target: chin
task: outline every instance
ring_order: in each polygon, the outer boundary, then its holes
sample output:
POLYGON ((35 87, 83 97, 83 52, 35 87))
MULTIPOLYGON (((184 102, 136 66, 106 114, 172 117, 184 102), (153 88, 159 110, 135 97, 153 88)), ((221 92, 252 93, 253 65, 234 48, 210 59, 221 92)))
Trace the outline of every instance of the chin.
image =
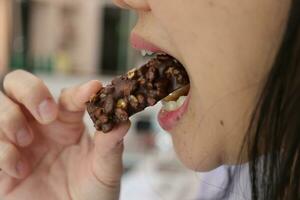
POLYGON ((185 140, 188 138, 186 137, 177 138, 173 135, 176 135, 176 133, 171 133, 174 148, 177 155, 179 159, 185 167, 186 167, 194 171, 201 172, 205 172, 210 171, 222 165, 222 160, 215 150, 215 148, 211 147, 211 151, 207 149, 203 149, 201 148, 201 144, 193 145, 192 146, 193 142, 191 141, 185 140))
POLYGON ((187 155, 177 153, 181 162, 182 162, 184 166, 194 171, 199 172, 207 172, 215 169, 221 165, 222 165, 220 162, 209 160, 205 158, 201 159, 197 158, 192 158, 187 155))

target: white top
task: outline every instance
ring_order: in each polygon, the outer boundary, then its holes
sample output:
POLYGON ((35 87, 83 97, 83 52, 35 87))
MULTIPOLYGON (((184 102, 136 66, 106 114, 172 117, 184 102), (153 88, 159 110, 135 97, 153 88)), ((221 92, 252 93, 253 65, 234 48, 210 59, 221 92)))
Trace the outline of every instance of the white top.
POLYGON ((209 172, 203 173, 194 172, 185 168, 177 159, 175 153, 169 152, 162 152, 148 156, 133 170, 127 174, 124 175, 122 182, 120 200, 202 200, 246 200, 251 199, 248 165, 234 166, 222 166, 209 172), (232 192, 229 193, 229 197, 223 198, 222 197, 226 190, 226 186, 229 179, 229 170, 233 171, 234 175, 233 180, 232 192))
POLYGON ((217 200, 221 199, 236 200, 246 200, 251 199, 251 192, 249 172, 249 168, 247 164, 239 166, 222 166, 212 171, 205 173, 199 173, 200 181, 199 192, 197 200, 213 200, 211 199, 217 200), (232 188, 232 192, 229 192, 227 197, 224 197, 227 188, 225 187, 228 185, 230 170, 233 174, 232 179, 233 183, 232 188))

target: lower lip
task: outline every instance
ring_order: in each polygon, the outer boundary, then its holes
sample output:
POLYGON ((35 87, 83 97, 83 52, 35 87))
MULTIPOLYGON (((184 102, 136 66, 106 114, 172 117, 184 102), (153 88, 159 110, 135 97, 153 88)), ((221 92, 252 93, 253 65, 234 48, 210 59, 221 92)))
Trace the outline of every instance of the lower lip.
POLYGON ((182 106, 177 109, 173 111, 168 111, 161 109, 158 115, 158 120, 160 125, 164 130, 168 131, 174 128, 178 122, 183 116, 186 112, 189 104, 190 96, 189 94, 182 106))

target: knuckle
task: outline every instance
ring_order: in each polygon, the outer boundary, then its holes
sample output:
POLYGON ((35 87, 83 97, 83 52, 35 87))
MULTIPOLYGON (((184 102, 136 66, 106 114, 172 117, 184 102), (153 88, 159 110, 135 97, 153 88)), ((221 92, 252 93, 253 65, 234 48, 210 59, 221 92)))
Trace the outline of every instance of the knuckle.
POLYGON ((8 129, 6 128, 16 127, 16 125, 19 121, 20 123, 21 116, 21 112, 20 108, 16 105, 10 105, 12 106, 7 106, 0 110, 0 122, 2 129, 8 129))
POLYGON ((21 111, 18 105, 14 104, 10 104, 12 105, 5 105, 0 107, 0 116, 4 116, 5 118, 18 115, 18 113, 19 115, 21 111))
POLYGON ((12 144, 8 143, 2 143, 1 141, 0 146, 1 144, 0 151, 0 162, 4 163, 8 161, 8 160, 16 155, 17 151, 16 149, 12 144))

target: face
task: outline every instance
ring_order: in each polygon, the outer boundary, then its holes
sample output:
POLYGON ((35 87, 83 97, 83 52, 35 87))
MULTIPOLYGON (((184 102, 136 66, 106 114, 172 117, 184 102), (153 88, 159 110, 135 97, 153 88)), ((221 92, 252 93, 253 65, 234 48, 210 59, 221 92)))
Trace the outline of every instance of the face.
MULTIPOLYGON (((189 97, 186 103, 186 109, 181 113, 180 118, 169 130, 177 153, 184 164, 192 169, 199 171, 210 170, 222 164, 236 164, 241 147, 257 97, 270 68, 281 41, 287 19, 290 1, 260 0, 165 0, 115 0, 116 4, 133 10, 138 13, 139 20, 132 32, 157 46, 164 51, 178 59, 185 66, 190 78, 190 86, 189 97)), ((248 158, 244 157, 244 162, 248 158)))

